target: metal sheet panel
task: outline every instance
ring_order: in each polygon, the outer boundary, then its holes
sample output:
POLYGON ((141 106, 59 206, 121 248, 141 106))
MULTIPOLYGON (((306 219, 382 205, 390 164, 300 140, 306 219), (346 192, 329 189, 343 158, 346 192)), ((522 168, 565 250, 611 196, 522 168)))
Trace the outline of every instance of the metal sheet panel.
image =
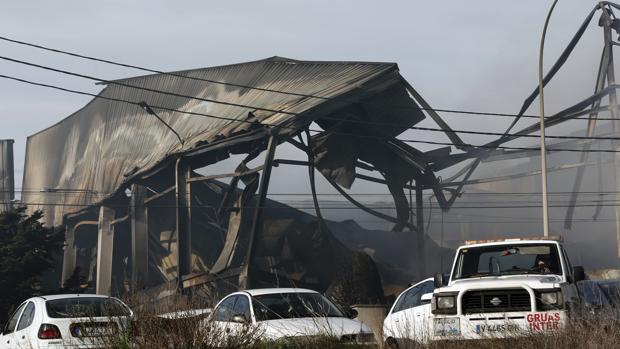
POLYGON ((0 140, 0 212, 4 212, 11 207, 11 202, 14 198, 14 177, 13 140, 0 140))
POLYGON ((78 211, 86 206, 100 201, 120 188, 129 174, 140 173, 152 168, 171 154, 182 152, 203 144, 235 134, 249 125, 243 121, 251 111, 263 124, 276 125, 316 112, 320 107, 333 102, 340 97, 384 90, 399 83, 401 78, 395 63, 321 62, 300 61, 273 57, 268 59, 246 63, 178 72, 174 75, 158 74, 121 80, 110 83, 101 91, 100 96, 136 102, 146 101, 185 141, 182 147, 174 134, 154 117, 135 105, 96 98, 81 109, 58 123, 28 138, 25 163, 24 187, 55 190, 55 195, 33 191, 25 193, 23 199, 31 209, 45 209, 47 224, 60 225, 64 214, 78 211), (212 83, 176 76, 180 75, 323 97, 314 98, 212 83), (135 88, 128 85, 200 98, 252 106, 252 108, 220 104, 135 88), (215 115, 229 120, 158 110, 156 106, 184 111, 215 115), (278 113, 261 111, 255 108, 273 109, 283 111, 278 113))

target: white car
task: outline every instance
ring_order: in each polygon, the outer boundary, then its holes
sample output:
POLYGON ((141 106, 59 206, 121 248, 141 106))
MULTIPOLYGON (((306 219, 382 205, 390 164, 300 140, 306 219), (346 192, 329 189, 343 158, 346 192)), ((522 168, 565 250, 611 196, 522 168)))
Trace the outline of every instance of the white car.
POLYGON ((318 292, 306 289, 292 288, 271 288, 248 290, 232 293, 221 300, 216 306, 210 321, 220 329, 230 334, 247 332, 247 328, 254 329, 260 339, 278 340, 287 338, 317 336, 324 335, 337 337, 345 342, 367 343, 371 344, 375 343, 374 335, 370 328, 364 324, 346 317, 342 311, 326 298, 318 292))
POLYGON ((383 324, 383 336, 384 342, 388 348, 408 347, 408 342, 423 342, 427 339, 430 328, 431 315, 431 301, 434 290, 434 283, 433 278, 428 278, 408 288, 399 295, 386 317, 383 324))
POLYGON ((129 307, 118 299, 106 296, 87 294, 66 294, 35 297, 29 299, 22 303, 10 317, 0 337, 0 349, 20 349, 25 348, 32 349, 55 348, 94 348, 107 346, 102 342, 103 336, 115 335, 127 325, 133 314, 129 307))

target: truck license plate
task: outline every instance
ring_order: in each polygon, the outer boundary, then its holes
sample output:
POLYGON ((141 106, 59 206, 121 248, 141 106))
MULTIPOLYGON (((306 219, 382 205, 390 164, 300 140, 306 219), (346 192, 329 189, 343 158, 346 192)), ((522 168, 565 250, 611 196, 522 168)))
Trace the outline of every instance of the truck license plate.
POLYGON ((434 336, 452 336, 461 334, 460 327, 460 318, 434 318, 434 336))

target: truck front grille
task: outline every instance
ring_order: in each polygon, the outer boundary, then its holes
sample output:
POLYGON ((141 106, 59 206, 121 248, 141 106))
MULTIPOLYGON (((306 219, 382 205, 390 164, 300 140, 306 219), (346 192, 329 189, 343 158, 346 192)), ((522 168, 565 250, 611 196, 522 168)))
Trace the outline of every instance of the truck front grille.
POLYGON ((500 290, 469 291, 464 294, 462 300, 463 305, 462 309, 464 314, 482 313, 503 312, 531 311, 530 294, 524 289, 504 289, 500 290))

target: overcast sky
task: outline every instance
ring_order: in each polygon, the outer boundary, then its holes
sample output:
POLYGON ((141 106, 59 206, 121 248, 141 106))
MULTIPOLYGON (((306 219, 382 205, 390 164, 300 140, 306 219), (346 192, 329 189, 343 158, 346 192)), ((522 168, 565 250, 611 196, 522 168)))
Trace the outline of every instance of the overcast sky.
MULTIPOLYGON (((244 1, 81 1, 4 1, 0 3, 0 35, 85 54, 168 71, 197 68, 259 59, 276 55, 297 59, 320 60, 386 61, 398 63, 402 74, 435 108, 442 108, 515 113, 536 84, 539 40, 544 20, 552 1, 532 0, 506 1, 499 0, 399 1, 244 1)), ((0 138, 15 138, 15 161, 17 186, 21 181, 26 137, 58 121, 85 105, 90 98, 40 88, 0 79, 0 138)), ((602 45, 602 35, 595 19, 572 58, 546 93, 549 112, 557 111, 591 94, 602 45)), ((0 54, 109 79, 140 75, 141 72, 72 58, 0 41, 0 54)), ((550 24, 545 55, 547 66, 557 57, 596 2, 579 0, 560 0, 550 24)), ((102 89, 91 81, 54 74, 0 60, 0 73, 95 93, 102 89)), ((500 131, 507 126, 509 119, 498 117, 468 117, 446 114, 445 119, 457 129, 500 131)), ((434 132, 410 131, 405 138, 447 140, 434 132)), ((468 141, 479 144, 489 138, 463 136, 468 141)), ((568 129, 550 130, 549 134, 565 134, 568 129)))

